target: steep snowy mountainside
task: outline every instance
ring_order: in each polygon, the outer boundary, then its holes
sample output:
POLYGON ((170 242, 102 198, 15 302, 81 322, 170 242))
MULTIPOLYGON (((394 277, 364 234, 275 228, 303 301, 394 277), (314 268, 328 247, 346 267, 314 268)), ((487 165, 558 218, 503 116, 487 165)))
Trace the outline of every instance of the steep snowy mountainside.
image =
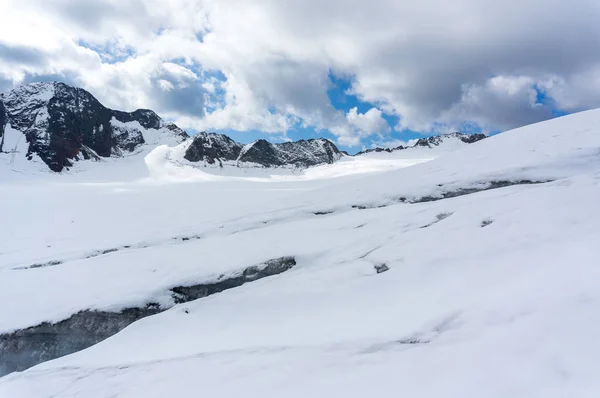
POLYGON ((278 167, 283 166, 306 167, 324 164, 331 164, 340 159, 343 155, 332 142, 326 139, 314 139, 272 144, 262 138, 247 145, 239 143, 224 135, 220 134, 202 132, 194 136, 192 140, 183 144, 184 149, 183 160, 194 163, 201 162, 205 165, 215 165, 222 166, 229 163, 239 167, 248 164, 259 165, 263 167, 278 167))
POLYGON ((392 396, 439 397, 596 397, 600 392, 596 371, 600 348, 590 343, 600 331, 600 259, 597 200, 600 195, 600 110, 577 114, 503 133, 418 165, 367 176, 350 176, 337 180, 282 181, 222 180, 182 183, 148 179, 84 184, 68 174, 59 184, 3 184, 0 206, 9 210, 2 221, 15 228, 0 230, 0 362, 6 373, 71 352, 80 352, 0 378, 0 397, 159 397, 196 391, 226 397, 245 395, 268 397, 392 396), (23 223, 20 208, 28 210, 28 223, 23 223), (90 348, 93 343, 125 329, 90 348))
MULTIPOLYGON (((160 143, 165 144, 176 144, 188 137, 184 131, 166 123, 151 110, 137 110, 131 113, 112 110, 105 107, 87 91, 58 82, 45 82, 25 85, 0 95, 0 100, 4 105, 6 112, 6 121, 13 129, 22 132, 27 143, 27 150, 16 155, 31 160, 32 156, 36 155, 45 162, 52 171, 59 171, 72 166, 75 160, 106 158, 112 156, 120 156, 132 152, 147 142, 146 135, 152 135, 164 138, 160 143)), ((15 152, 15 148, 10 148, 4 144, 3 152, 15 152)))

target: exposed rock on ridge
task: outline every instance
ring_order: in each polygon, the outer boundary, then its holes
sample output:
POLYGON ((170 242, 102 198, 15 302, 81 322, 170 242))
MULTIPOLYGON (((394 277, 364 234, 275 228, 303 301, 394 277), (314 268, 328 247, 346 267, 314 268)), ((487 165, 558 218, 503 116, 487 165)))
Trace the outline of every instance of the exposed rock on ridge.
POLYGON ((411 148, 424 147, 434 148, 449 140, 459 140, 466 144, 471 144, 484 139, 488 137, 483 134, 468 134, 456 132, 455 133, 445 134, 418 139, 413 145, 403 146, 401 145, 394 148, 373 148, 358 152, 355 156, 357 156, 368 153, 377 152, 386 152, 390 153, 396 151, 403 150, 411 148))

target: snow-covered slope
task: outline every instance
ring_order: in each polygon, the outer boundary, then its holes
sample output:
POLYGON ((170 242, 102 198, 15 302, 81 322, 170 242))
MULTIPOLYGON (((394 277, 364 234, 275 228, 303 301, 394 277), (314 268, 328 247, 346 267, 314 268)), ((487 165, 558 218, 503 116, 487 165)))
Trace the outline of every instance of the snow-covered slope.
POLYGON ((414 397, 597 397, 600 391, 597 372, 600 349, 593 342, 600 329, 600 248, 600 213, 596 211, 600 190, 600 109, 506 132, 424 163, 377 174, 347 176, 341 179, 256 182, 239 178, 177 184, 153 179, 82 184, 75 176, 45 184, 12 183, 1 186, 0 206, 9 210, 4 221, 15 228, 0 231, 0 360, 7 367, 34 357, 82 347, 103 333, 98 323, 113 333, 142 316, 150 315, 91 348, 0 379, 0 397, 157 397, 200 394, 219 396, 414 397), (273 263, 279 261, 278 275, 261 278, 273 263))

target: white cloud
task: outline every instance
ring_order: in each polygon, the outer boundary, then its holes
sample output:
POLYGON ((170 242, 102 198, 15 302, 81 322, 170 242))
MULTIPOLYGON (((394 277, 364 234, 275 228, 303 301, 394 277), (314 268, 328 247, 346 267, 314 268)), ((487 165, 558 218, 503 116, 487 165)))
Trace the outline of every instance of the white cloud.
POLYGON ((562 109, 570 111, 577 111, 591 108, 598 107, 598 98, 600 91, 600 63, 583 70, 579 73, 565 77, 559 76, 551 76, 538 83, 539 87, 544 90, 547 95, 551 97, 555 104, 562 109))
POLYGON ((374 141, 371 146, 373 148, 378 148, 376 147, 385 148, 396 148, 401 146, 405 147, 414 145, 417 141, 417 139, 408 140, 408 141, 404 140, 392 139, 393 140, 379 141, 374 141))
POLYGON ((390 131, 390 128, 386 121, 382 118, 382 113, 379 109, 373 108, 364 113, 358 113, 357 107, 354 107, 345 115, 350 125, 363 132, 369 135, 377 133, 390 131))
POLYGON ((357 146, 360 142, 361 138, 376 134, 382 134, 391 130, 387 122, 383 119, 381 110, 373 107, 364 113, 359 113, 356 106, 347 112, 343 120, 336 121, 326 127, 337 136, 339 143, 351 146, 357 146))
POLYGON ((172 83, 168 81, 163 79, 159 79, 158 82, 160 88, 165 91, 170 91, 174 89, 175 88, 173 84, 172 83))
POLYGON ((214 83, 209 81, 202 83, 202 86, 207 93, 211 94, 215 94, 216 92, 216 88, 214 83))
POLYGON ((92 91, 106 105, 127 110, 139 107, 150 108, 189 127, 206 129, 227 128, 281 133, 299 123, 337 134, 343 143, 356 143, 365 135, 385 133, 381 111, 400 117, 400 127, 425 131, 451 129, 466 122, 475 123, 486 129, 503 129, 550 117, 549 106, 536 104, 534 86, 546 93, 547 102, 571 111, 600 106, 600 25, 600 8, 595 0, 535 0, 523 1, 469 0, 416 2, 405 0, 300 0, 284 2, 273 0, 127 0, 22 0, 18 2, 0 2, 0 80, 16 84, 43 76, 61 76, 92 91), (376 106, 364 114, 334 110, 327 95, 330 72, 352 78, 351 93, 376 106), (227 81, 215 80, 210 73, 219 71, 227 81))
POLYGON ((551 108, 539 102, 537 98, 538 94, 536 87, 543 84, 545 80, 539 80, 529 76, 506 76, 502 75, 487 79, 483 85, 463 85, 462 90, 462 97, 439 119, 452 130, 459 130, 459 126, 465 121, 475 122, 486 131, 501 129, 502 130, 510 129, 515 125, 522 125, 534 123, 551 117, 551 108))

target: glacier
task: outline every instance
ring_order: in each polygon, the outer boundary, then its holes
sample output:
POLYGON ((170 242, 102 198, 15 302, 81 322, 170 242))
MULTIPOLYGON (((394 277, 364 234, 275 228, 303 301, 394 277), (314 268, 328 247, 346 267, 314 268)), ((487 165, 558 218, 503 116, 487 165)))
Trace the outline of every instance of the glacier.
POLYGON ((0 378, 0 397, 158 397, 195 394, 273 397, 389 396, 438 397, 597 397, 600 391, 597 373, 600 350, 592 341, 600 330, 599 298, 600 222, 600 110, 592 110, 509 131, 453 150, 435 152, 426 148, 388 153, 372 153, 299 172, 200 169, 174 161, 176 147, 160 146, 123 159, 70 174, 33 173, 5 179, 0 188, 5 227, 0 231, 0 337, 45 323, 56 324, 83 311, 116 312, 155 304, 161 313, 150 314, 91 347, 0 378), (242 273, 246 268, 275 259, 293 257, 295 265, 283 272, 188 302, 177 301, 172 288, 210 283, 242 273))

